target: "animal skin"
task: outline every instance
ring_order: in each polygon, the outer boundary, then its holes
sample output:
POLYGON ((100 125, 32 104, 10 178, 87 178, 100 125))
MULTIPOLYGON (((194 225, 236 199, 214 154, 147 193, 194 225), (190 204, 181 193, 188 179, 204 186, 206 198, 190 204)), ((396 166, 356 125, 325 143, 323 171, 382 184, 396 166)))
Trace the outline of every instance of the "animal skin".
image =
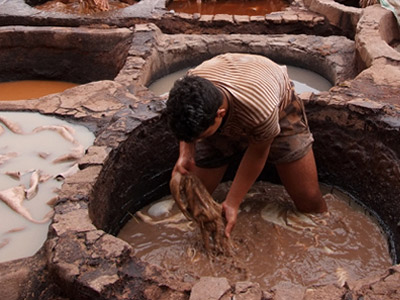
POLYGON ((80 170, 79 167, 78 163, 74 163, 69 169, 64 172, 57 174, 54 178, 59 181, 63 180, 72 175, 76 173, 80 170))
POLYGON ((193 174, 181 175, 180 173, 176 173, 172 178, 170 182, 170 187, 171 193, 182 213, 190 220, 192 220, 199 226, 206 252, 209 254, 223 254, 229 257, 232 253, 232 245, 230 240, 224 235, 224 222, 222 218, 222 206, 213 199, 204 186, 198 177, 193 174), (210 244, 210 240, 213 242, 212 248, 210 244))
POLYGON ((39 172, 38 170, 34 170, 31 175, 29 187, 28 189, 25 189, 25 195, 26 199, 30 200, 34 197, 35 197, 38 191, 39 185, 39 179, 40 177, 39 172))
POLYGON ((0 154, 0 165, 1 165, 12 158, 17 157, 18 155, 18 154, 14 152, 10 152, 5 154, 0 154))
POLYGON ((24 133, 21 127, 16 123, 2 116, 0 116, 0 122, 4 124, 10 131, 16 134, 24 134, 24 133))
POLYGON ((79 0, 80 2, 80 9, 82 13, 90 13, 102 11, 108 11, 109 9, 109 1, 107 0, 79 0))
POLYGON ((85 150, 83 146, 81 145, 76 146, 78 147, 73 148, 71 152, 61 156, 52 161, 54 162, 52 163, 60 163, 77 160, 84 156, 85 152, 85 150))
POLYGON ((43 224, 48 222, 51 218, 53 214, 53 211, 51 211, 41 220, 37 220, 33 218, 27 208, 22 205, 25 198, 25 189, 23 185, 19 185, 5 190, 0 191, 0 199, 16 212, 28 220, 36 224, 43 224))
POLYGON ((37 128, 33 129, 32 133, 37 133, 46 130, 54 131, 61 135, 64 139, 72 143, 77 145, 78 144, 74 137, 73 138, 73 134, 69 128, 69 127, 57 125, 42 125, 44 126, 35 127, 37 128))

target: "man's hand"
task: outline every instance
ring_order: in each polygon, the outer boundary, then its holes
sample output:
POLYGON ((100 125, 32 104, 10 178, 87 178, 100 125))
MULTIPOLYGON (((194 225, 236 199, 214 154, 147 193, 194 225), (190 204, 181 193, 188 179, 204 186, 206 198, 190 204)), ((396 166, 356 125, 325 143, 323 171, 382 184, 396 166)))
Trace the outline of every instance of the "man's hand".
POLYGON ((190 157, 180 156, 177 161, 174 167, 172 174, 172 176, 177 172, 181 173, 183 175, 187 174, 188 172, 194 168, 195 164, 193 157, 190 157))
POLYGON ((236 223, 237 219, 238 211, 238 207, 234 206, 236 205, 231 205, 225 200, 222 204, 222 206, 223 212, 227 221, 227 223, 225 229, 225 236, 229 238, 232 231, 236 223))

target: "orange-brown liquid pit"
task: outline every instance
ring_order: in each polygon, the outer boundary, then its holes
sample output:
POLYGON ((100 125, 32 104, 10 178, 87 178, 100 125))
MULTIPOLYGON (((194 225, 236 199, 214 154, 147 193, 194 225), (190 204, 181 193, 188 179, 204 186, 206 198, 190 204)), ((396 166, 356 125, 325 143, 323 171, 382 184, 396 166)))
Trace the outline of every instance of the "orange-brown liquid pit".
POLYGON ((167 6, 167 10, 174 10, 175 12, 190 13, 188 14, 199 13, 202 15, 228 14, 231 15, 249 15, 247 16, 265 15, 273 12, 282 11, 289 6, 288 2, 281 0, 251 0, 247 1, 239 0, 220 0, 212 1, 208 0, 204 1, 197 0, 172 0, 167 6))
MULTIPOLYGON (((354 203, 350 205, 350 199, 336 190, 325 195, 329 210, 329 215, 304 215, 296 212, 289 197, 282 186, 258 181, 249 192, 241 206, 236 225, 231 235, 235 246, 235 258, 230 258, 218 256, 211 259, 205 254, 200 234, 195 225, 179 218, 180 213, 175 204, 169 213, 158 217, 152 217, 149 212, 155 216, 164 209, 154 209, 158 204, 146 207, 133 217, 120 232, 118 236, 132 245, 136 256, 144 261, 161 267, 186 280, 194 280, 202 276, 226 277, 232 282, 247 280, 257 282, 266 289, 282 282, 289 282, 306 286, 337 283, 347 279, 355 280, 374 274, 381 274, 392 264, 386 239, 376 222, 354 203)), ((229 187, 229 183, 222 183, 213 196, 221 202, 229 187)), ((172 204, 173 199, 166 197, 160 203, 172 204)))
POLYGON ((0 100, 23 100, 39 98, 50 94, 57 93, 61 92, 69 88, 77 86, 78 84, 68 82, 58 81, 32 80, 24 80, 22 81, 4 82, 0 83, 0 100))
MULTIPOLYGON (((35 6, 35 8, 40 10, 47 11, 63 13, 76 14, 82 14, 81 8, 79 0, 51 0, 39 5, 35 6)), ((129 4, 115 0, 109 0, 109 11, 121 9, 126 7, 130 5, 129 4)))

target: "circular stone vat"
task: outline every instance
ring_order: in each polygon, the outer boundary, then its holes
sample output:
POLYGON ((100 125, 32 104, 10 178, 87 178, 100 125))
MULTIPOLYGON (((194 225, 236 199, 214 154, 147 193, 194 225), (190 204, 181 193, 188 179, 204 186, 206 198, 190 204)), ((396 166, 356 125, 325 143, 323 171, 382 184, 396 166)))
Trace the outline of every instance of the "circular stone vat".
MULTIPOLYGON (((67 113, 73 103, 69 98, 73 89, 65 90, 65 88, 100 80, 110 80, 114 78, 125 63, 133 32, 128 29, 104 29, 49 27, 3 26, 0 30, 0 77, 1 85, 11 86, 13 92, 24 91, 28 93, 17 98, 23 100, 40 97, 41 103, 31 100, 29 104, 24 101, 2 101, 2 109, 19 109, 39 111, 60 116, 64 113, 72 117, 84 118, 86 109, 92 115, 101 104, 98 100, 96 105, 87 104, 85 111, 77 111, 75 107, 71 107, 71 113, 67 113), (46 81, 50 81, 51 86, 50 90, 35 92, 46 81), (64 101, 63 109, 55 111, 54 107, 59 105, 64 101), (56 83, 63 84, 52 89, 56 83), (25 86, 33 83, 33 88, 25 86)), ((47 181, 38 185, 38 194, 30 200, 22 199, 22 209, 27 211, 36 221, 45 218, 47 212, 52 210, 52 204, 45 204, 57 196, 56 190, 61 188, 63 180, 57 180, 77 169, 77 165, 72 166, 75 158, 69 162, 51 163, 57 153, 59 157, 79 152, 83 156, 85 149, 93 143, 94 135, 86 128, 53 118, 33 113, 25 114, 23 120, 18 119, 17 123, 29 133, 36 127, 47 125, 68 126, 76 131, 79 144, 66 142, 53 130, 49 129, 36 134, 16 135, 7 142, 10 149, 2 149, 1 154, 15 153, 19 155, 12 158, 1 166, 3 179, 0 191, 7 190, 22 184, 25 190, 29 188, 30 177, 36 174, 34 170, 49 176, 47 181), (12 150, 15 145, 13 138, 27 149, 12 150), (13 179, 8 175, 4 175, 3 172, 19 173, 17 179, 13 179), (64 149, 55 149, 48 151, 42 147, 49 148, 55 146, 64 147, 64 149), (38 153, 47 159, 37 157, 38 153), (40 139, 44 134, 47 138, 40 139), (20 165, 13 165, 13 161, 20 165), (53 140, 50 144, 48 138, 53 140)), ((41 248, 47 237, 49 221, 42 224, 35 224, 10 210, 2 201, 2 220, 7 220, 7 226, 1 228, 1 262, 34 255, 41 248)), ((83 100, 91 86, 76 87, 83 100)), ((0 138, 6 138, 11 134, 8 129, 0 138)), ((96 99, 95 95, 91 94, 90 99, 96 99)), ((14 100, 7 96, 5 100, 14 100)), ((101 91, 101 83, 97 89, 101 91)), ((14 197, 15 202, 21 200, 14 197)), ((6 95, 1 91, 2 97, 6 95)))
MULTIPOLYGON (((323 91, 328 91, 332 86, 330 82, 321 76, 311 71, 300 68, 293 66, 286 66, 288 71, 289 77, 293 82, 297 93, 310 92, 317 93, 323 91)), ((174 82, 178 79, 185 75, 189 68, 184 68, 186 69, 179 70, 153 82, 148 88, 154 93, 159 96, 169 92, 172 87, 174 82)))
POLYGON ((112 79, 116 76, 124 64, 132 37, 132 31, 127 29, 105 29, 46 27, 6 26, 0 28, 0 38, 2 42, 0 46, 0 82, 32 79, 49 80, 58 80, 79 83, 86 83, 99 80, 112 79))
POLYGON ((60 189, 64 179, 78 171, 76 161, 83 156, 85 150, 94 142, 94 135, 85 127, 69 123, 54 117, 46 116, 37 113, 17 112, 0 112, 0 128, 2 132, 0 136, 0 155, 1 159, 0 168, 0 186, 1 200, 0 218, 2 222, 0 237, 0 262, 3 262, 33 255, 41 248, 47 237, 48 227, 52 213, 52 207, 57 196, 56 192, 60 189))
MULTIPOLYGON (((399 151, 397 140, 399 119, 397 114, 397 126, 390 122, 394 117, 379 109, 372 113, 361 104, 341 102, 330 103, 321 98, 307 104, 311 109, 309 121, 316 140, 314 148, 318 164, 321 181, 330 186, 339 188, 350 192, 358 198, 365 207, 372 210, 381 222, 381 227, 388 233, 391 256, 396 263, 400 243, 398 230, 399 210, 396 199, 400 188, 398 181, 399 151), (373 130, 364 131, 365 126, 369 126, 371 122, 375 125, 373 130), (380 151, 371 152, 370 145, 376 145, 380 151), (387 123, 382 124, 379 120, 387 115, 387 123), (355 125, 349 128, 349 122, 355 125), (363 132, 362 138, 359 131, 363 132)), ((134 212, 168 194, 168 187, 171 171, 178 154, 177 142, 168 131, 164 116, 155 116, 133 130, 128 138, 115 151, 111 152, 95 183, 90 199, 89 213, 96 227, 112 234, 116 234, 134 212)), ((82 243, 88 243, 88 249, 100 249, 95 253, 103 258, 102 263, 96 268, 96 272, 80 268, 80 278, 85 291, 92 291, 94 298, 96 294, 93 290, 95 281, 108 274, 120 274, 99 288, 98 292, 110 291, 110 286, 118 287, 122 283, 127 289, 135 283, 138 290, 152 289, 145 283, 152 279, 155 284, 165 286, 164 291, 158 291, 167 295, 172 291, 187 293, 194 282, 188 282, 183 278, 137 261, 130 246, 114 237, 85 232, 81 239, 73 242, 69 247, 78 247, 82 243)), ((273 182, 277 179, 273 168, 266 166, 260 179, 273 182)), ((90 255, 80 259, 67 255, 66 259, 74 261, 73 264, 91 263, 92 250, 88 250, 90 255)), ((54 255, 59 258, 66 253, 60 248, 69 244, 65 240, 61 239, 54 255)), ((55 261, 54 267, 62 282, 66 276, 59 273, 69 270, 55 261)), ((229 173, 226 179, 232 179, 232 173, 229 173)), ((130 289, 130 296, 136 294, 130 289)), ((156 109, 150 103, 149 108, 156 109)))
MULTIPOLYGON (((312 71, 321 76, 334 85, 356 76, 356 69, 354 63, 354 43, 346 38, 337 36, 327 37, 300 35, 277 35, 271 36, 261 35, 211 35, 207 36, 187 35, 163 35, 156 26, 143 26, 136 29, 134 42, 146 39, 153 39, 157 41, 149 50, 153 52, 146 60, 146 64, 139 76, 138 82, 147 87, 153 82, 162 77, 182 69, 198 65, 203 61, 221 53, 227 52, 250 53, 263 55, 280 64, 294 66, 312 71), (221 43, 225 46, 220 47, 221 43)), ((128 58, 126 67, 130 66, 130 59, 128 58)), ((121 76, 126 72, 122 69, 119 76, 121 76)))
MULTIPOLYGON (((338 280, 338 274, 350 274, 352 280, 362 279, 366 274, 380 275, 388 269, 392 262, 390 258, 385 235, 379 227, 377 222, 366 213, 364 207, 359 207, 352 198, 331 187, 320 186, 329 209, 329 216, 301 214, 293 209, 293 204, 283 186, 258 180, 252 187, 245 197, 239 212, 237 222, 231 236, 234 247, 232 257, 221 255, 207 256, 198 226, 184 216, 176 205, 171 194, 137 212, 127 224, 119 231, 118 237, 132 245, 135 255, 143 261, 182 277, 194 279, 206 276, 225 277, 231 282, 247 280, 258 283, 263 290, 273 289, 283 282, 305 286, 335 284, 338 280)), ((224 200, 231 182, 221 183, 212 197, 220 203, 224 200)))

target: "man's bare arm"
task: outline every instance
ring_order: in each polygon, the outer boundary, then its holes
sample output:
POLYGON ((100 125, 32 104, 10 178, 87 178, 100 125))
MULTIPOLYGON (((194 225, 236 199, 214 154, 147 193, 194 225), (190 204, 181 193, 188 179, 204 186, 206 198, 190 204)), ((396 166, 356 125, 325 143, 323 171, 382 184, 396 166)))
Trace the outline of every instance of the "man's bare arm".
POLYGON ((223 204, 223 207, 227 221, 227 225, 224 233, 229 236, 236 222, 238 210, 240 205, 251 186, 252 186, 264 167, 268 156, 272 140, 260 143, 253 143, 249 145, 242 159, 234 179, 231 187, 223 204))
POLYGON ((177 161, 173 170, 172 174, 173 176, 175 172, 178 172, 182 174, 186 174, 194 168, 195 164, 194 158, 195 152, 195 143, 187 143, 183 141, 180 141, 179 146, 179 157, 177 161))

